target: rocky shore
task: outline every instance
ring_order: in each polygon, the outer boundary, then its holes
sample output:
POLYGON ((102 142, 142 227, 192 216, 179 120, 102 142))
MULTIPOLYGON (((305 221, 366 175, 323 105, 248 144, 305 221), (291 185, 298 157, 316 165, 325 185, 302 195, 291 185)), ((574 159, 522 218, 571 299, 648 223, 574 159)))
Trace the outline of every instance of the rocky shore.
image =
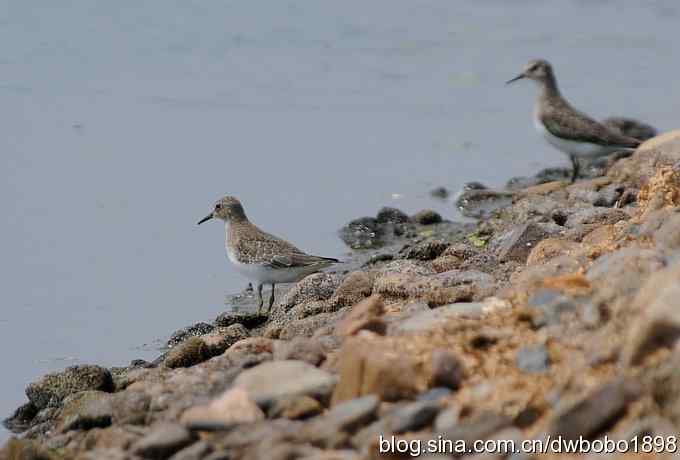
MULTIPOLYGON (((647 140, 632 156, 586 169, 588 177, 568 185, 561 170, 545 171, 532 178, 514 178, 502 192, 473 185, 456 201, 465 214, 481 218, 475 223, 451 223, 427 209, 413 216, 387 207, 374 216, 356 219, 341 229, 340 236, 353 250, 351 260, 334 272, 316 274, 285 290, 268 318, 247 313, 222 314, 212 323, 198 323, 172 335, 166 352, 154 362, 134 361, 127 367, 74 366, 27 385, 28 402, 4 422, 19 435, 0 449, 0 459, 40 459, 307 460, 411 459, 410 452, 380 453, 380 438, 424 443, 435 438, 471 443, 475 440, 521 440, 548 438, 629 440, 646 436, 675 437, 680 429, 680 356, 676 345, 680 329, 680 130, 647 140)), ((554 458, 554 453, 496 453, 474 454, 474 458, 499 459, 554 458)), ((625 457, 672 458, 672 453, 629 454, 625 457)), ((430 452, 418 458, 441 459, 463 456, 430 452)), ((247 294, 237 302, 253 301, 247 294)))

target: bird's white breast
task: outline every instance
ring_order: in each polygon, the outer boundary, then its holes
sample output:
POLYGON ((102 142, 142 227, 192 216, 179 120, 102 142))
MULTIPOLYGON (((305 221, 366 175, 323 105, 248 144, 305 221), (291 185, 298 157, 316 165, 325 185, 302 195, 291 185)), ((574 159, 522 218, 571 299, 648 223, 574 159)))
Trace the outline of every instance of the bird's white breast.
POLYGON ((317 271, 316 267, 302 267, 280 268, 276 269, 263 264, 256 264, 244 263, 240 261, 237 255, 229 243, 229 223, 225 223, 225 230, 226 236, 225 245, 228 258, 238 272, 243 276, 247 278, 263 284, 280 283, 289 283, 296 282, 308 275, 317 271))

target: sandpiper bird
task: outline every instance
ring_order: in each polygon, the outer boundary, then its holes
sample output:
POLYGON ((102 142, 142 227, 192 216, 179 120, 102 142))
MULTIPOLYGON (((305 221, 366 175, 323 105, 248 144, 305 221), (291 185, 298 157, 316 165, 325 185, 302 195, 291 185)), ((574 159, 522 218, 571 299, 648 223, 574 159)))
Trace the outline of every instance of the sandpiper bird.
POLYGON ((226 196, 215 203, 213 211, 198 222, 199 225, 211 219, 216 218, 225 221, 226 237, 226 249, 228 257, 242 275, 257 282, 258 304, 258 315, 263 305, 262 289, 264 284, 271 284, 272 292, 269 301, 268 312, 273 305, 275 296, 274 292, 275 284, 296 282, 308 275, 339 261, 338 259, 308 255, 293 245, 286 241, 263 231, 249 221, 239 200, 234 197, 226 196))
POLYGON ((579 173, 578 158, 593 158, 619 151, 631 152, 640 144, 639 140, 620 134, 573 108, 561 95, 551 64, 543 59, 529 61, 522 73, 507 82, 508 84, 524 78, 530 79, 538 83, 541 89, 534 111, 534 124, 537 131, 552 145, 569 156, 573 167, 571 181, 575 181, 579 173))

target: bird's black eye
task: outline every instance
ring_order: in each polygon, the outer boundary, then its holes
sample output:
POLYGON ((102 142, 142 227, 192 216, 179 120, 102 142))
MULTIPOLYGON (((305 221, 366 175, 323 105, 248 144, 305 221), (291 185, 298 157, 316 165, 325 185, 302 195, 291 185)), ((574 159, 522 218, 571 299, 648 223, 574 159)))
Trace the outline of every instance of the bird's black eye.
POLYGON ((221 209, 222 205, 218 203, 218 204, 215 205, 215 209, 219 209, 217 210, 221 209))
POLYGON ((530 67, 529 71, 533 72, 537 70, 538 70, 538 65, 532 65, 534 66, 530 67))

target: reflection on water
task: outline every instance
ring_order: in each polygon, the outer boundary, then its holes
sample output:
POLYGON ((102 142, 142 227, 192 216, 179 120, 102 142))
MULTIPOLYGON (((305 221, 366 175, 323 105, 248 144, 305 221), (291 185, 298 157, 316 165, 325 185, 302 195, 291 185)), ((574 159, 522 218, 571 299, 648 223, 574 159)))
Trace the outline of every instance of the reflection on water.
POLYGON ((679 93, 675 1, 542 2, 537 0, 470 2, 389 0, 328 2, 171 2, 158 0, 103 2, 4 1, 0 35, 0 122, 2 238, 3 319, 0 323, 0 348, 12 356, 0 384, 0 414, 7 414, 22 401, 24 384, 42 374, 78 361, 122 365, 134 358, 152 359, 167 333, 189 324, 212 319, 224 309, 224 295, 240 291, 246 284, 226 263, 222 226, 195 227, 217 197, 232 193, 242 199, 253 222, 309 251, 337 257, 346 252, 335 231, 350 219, 374 213, 382 205, 397 206, 411 213, 427 206, 455 219, 454 205, 430 198, 428 191, 442 184, 453 190, 474 179, 498 188, 511 176, 530 173, 543 167, 566 165, 565 159, 542 144, 531 128, 530 115, 535 89, 528 84, 509 89, 502 85, 531 57, 551 58, 566 97, 597 117, 620 114, 642 118, 664 129, 677 124, 677 107, 666 95, 679 93))

